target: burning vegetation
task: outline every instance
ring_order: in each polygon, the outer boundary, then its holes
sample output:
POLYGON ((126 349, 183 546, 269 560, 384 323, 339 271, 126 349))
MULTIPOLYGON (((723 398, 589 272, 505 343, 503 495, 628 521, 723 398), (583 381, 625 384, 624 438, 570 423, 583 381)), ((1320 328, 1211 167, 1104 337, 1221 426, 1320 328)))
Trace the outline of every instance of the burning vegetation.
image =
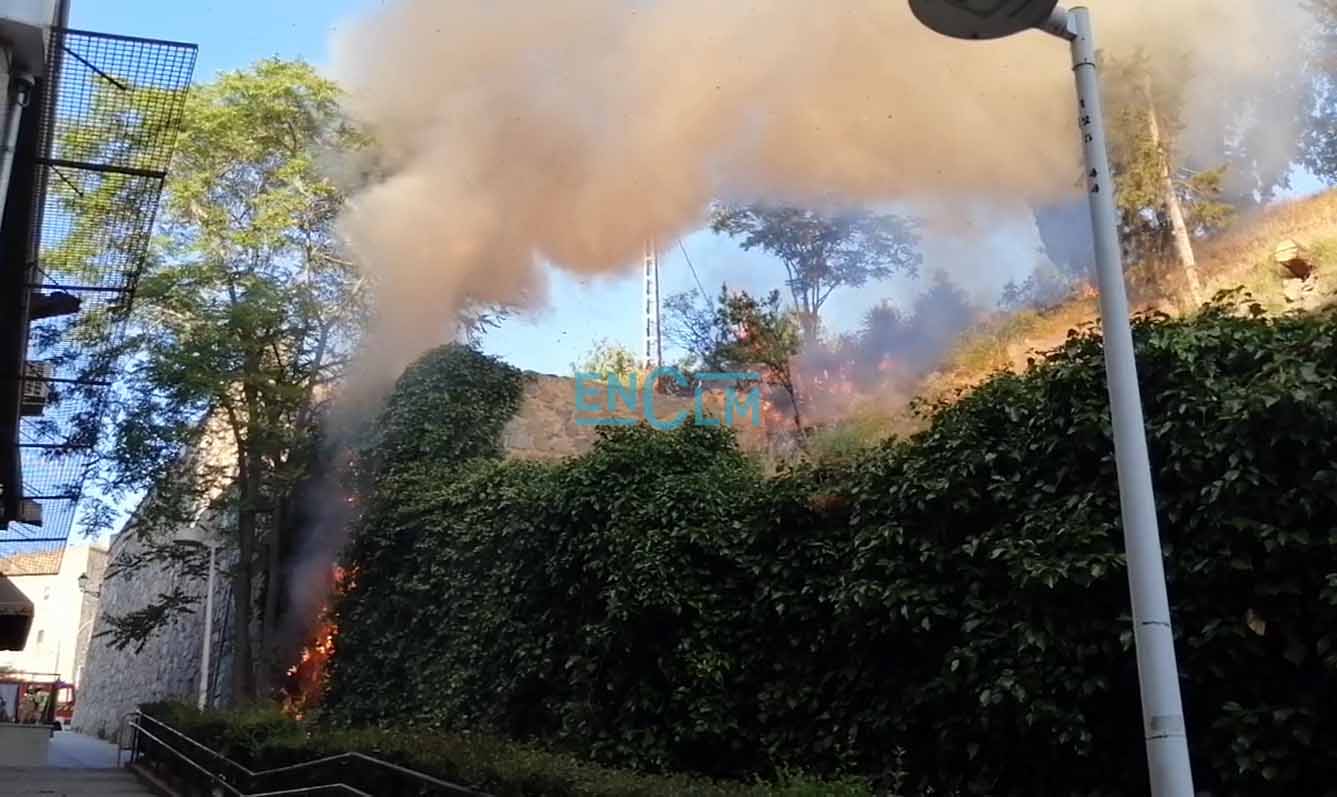
POLYGON ((331 569, 329 596, 322 605, 316 619, 315 630, 303 647, 297 660, 286 672, 286 681, 283 689, 282 705, 285 712, 300 720, 312 709, 318 706, 325 687, 327 665, 335 651, 339 631, 332 614, 333 600, 353 587, 354 581, 349 572, 337 565, 331 569))

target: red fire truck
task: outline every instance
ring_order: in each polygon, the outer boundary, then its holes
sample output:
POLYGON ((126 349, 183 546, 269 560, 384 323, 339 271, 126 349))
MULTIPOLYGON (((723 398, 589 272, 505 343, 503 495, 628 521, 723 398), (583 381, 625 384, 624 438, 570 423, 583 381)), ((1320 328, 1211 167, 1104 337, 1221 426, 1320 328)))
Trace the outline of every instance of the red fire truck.
POLYGON ((58 730, 67 729, 72 719, 75 700, 75 688, 73 684, 63 681, 56 674, 15 673, 11 672, 0 675, 0 722, 24 724, 47 724, 58 730))

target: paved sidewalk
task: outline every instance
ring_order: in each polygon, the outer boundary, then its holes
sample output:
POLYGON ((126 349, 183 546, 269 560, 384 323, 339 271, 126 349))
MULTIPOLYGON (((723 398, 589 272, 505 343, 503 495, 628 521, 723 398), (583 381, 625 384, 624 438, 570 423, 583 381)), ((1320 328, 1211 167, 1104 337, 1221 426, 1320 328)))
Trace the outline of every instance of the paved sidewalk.
POLYGON ((98 769, 108 769, 116 767, 116 746, 112 743, 71 731, 60 731, 53 734, 46 766, 57 768, 98 769))
POLYGON ((152 793, 129 771, 116 768, 116 748, 113 744, 69 731, 54 733, 49 749, 47 767, 0 767, 0 797, 37 796, 52 797, 152 797, 152 793))
POLYGON ((53 768, 0 768, 0 797, 35 796, 53 797, 152 797, 152 792, 146 789, 136 777, 126 770, 53 768))

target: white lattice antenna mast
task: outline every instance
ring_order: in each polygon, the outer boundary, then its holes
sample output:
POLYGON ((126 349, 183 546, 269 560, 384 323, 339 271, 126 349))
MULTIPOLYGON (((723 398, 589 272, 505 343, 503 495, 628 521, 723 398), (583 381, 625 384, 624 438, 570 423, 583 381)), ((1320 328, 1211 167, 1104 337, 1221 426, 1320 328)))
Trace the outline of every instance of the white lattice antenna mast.
POLYGON ((643 300, 644 338, 641 353, 641 363, 643 367, 651 369, 662 366, 661 310, 659 286, 659 265, 656 241, 652 239, 645 243, 643 258, 643 300))

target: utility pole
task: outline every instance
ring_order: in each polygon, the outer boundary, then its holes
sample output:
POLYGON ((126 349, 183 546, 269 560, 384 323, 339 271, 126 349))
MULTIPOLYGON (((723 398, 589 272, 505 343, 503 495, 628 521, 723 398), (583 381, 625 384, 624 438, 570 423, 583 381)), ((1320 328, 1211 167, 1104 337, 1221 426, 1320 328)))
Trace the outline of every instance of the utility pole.
POLYGON ((208 544, 209 554, 209 566, 206 584, 206 601, 201 656, 200 679, 197 706, 201 710, 207 709, 209 700, 210 655, 211 649, 216 563, 217 543, 212 542, 208 544))
POLYGON ((656 241, 650 238, 645 244, 643 252, 643 288, 642 295, 644 330, 644 335, 641 353, 641 365, 649 371, 662 366, 661 309, 659 283, 659 265, 656 241))

